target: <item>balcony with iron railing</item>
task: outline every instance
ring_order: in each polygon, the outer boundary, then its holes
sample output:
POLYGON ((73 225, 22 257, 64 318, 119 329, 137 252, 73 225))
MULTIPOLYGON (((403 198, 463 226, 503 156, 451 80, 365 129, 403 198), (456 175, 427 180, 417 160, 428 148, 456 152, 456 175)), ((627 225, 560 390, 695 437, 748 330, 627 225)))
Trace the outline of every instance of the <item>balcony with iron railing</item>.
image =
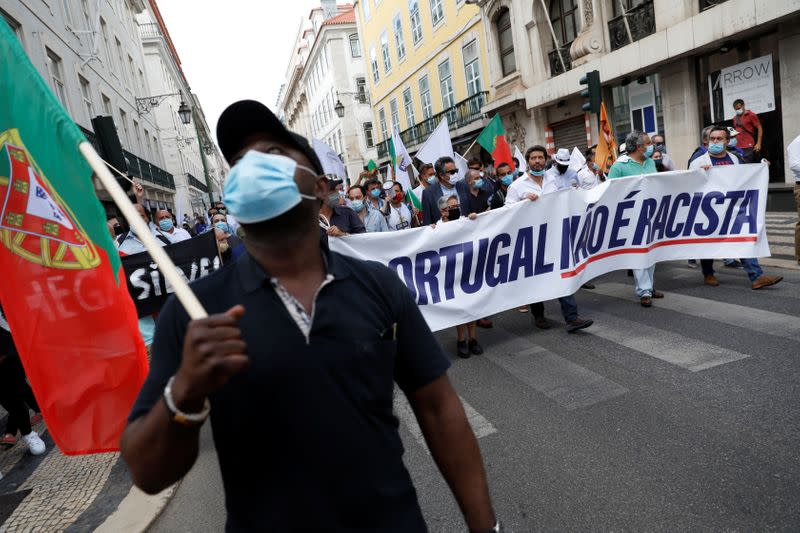
MULTIPOLYGON (((447 116, 449 129, 452 131, 465 126, 482 118, 481 108, 487 103, 488 91, 477 93, 447 109, 434 115, 418 124, 400 132, 400 137, 406 148, 424 142, 439 124, 443 117, 447 116)), ((379 159, 388 156, 388 144, 390 140, 386 139, 376 145, 379 159)))
POLYGON ((559 49, 554 49, 548 53, 549 64, 551 76, 554 77, 564 73, 572 68, 571 62, 570 49, 572 42, 567 43, 559 49), (559 50, 561 56, 559 58, 559 50), (563 66, 561 61, 563 58, 563 66))
POLYGON ((608 23, 611 51, 616 50, 656 32, 656 25, 653 0, 646 0, 646 1, 627 10, 624 14, 611 19, 608 23), (627 26, 630 28, 630 38, 629 38, 627 26))
POLYGON ((196 178, 191 174, 187 172, 188 184, 191 186, 203 192, 204 193, 208 193, 208 189, 207 185, 196 178))
POLYGON ((161 38, 162 35, 158 23, 146 23, 139 25, 139 32, 140 38, 145 39, 161 38))

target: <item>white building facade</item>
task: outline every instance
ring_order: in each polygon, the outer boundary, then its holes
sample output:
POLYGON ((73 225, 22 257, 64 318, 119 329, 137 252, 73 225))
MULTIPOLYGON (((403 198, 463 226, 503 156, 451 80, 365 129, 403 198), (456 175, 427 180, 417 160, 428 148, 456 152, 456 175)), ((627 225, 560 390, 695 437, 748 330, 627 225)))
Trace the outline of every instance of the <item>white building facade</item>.
POLYGON ((321 139, 338 153, 345 165, 349 181, 354 182, 370 160, 377 160, 371 110, 366 80, 366 69, 357 29, 355 15, 351 5, 336 6, 335 1, 324 0, 320 8, 313 9, 300 28, 286 74, 286 82, 279 101, 279 114, 290 129, 310 138, 321 139), (343 107, 343 117, 337 115, 337 103, 343 107))
POLYGON ((580 79, 587 71, 598 70, 603 87, 603 100, 616 137, 621 140, 632 128, 665 134, 668 153, 681 169, 699 143, 701 128, 712 123, 731 124, 733 98, 742 97, 747 107, 757 111, 765 132, 762 155, 770 161, 770 201, 776 206, 790 200, 789 187, 793 180, 783 163, 785 146, 800 133, 800 67, 800 0, 583 0, 476 0, 484 17, 490 66, 491 94, 483 113, 500 113, 511 142, 523 147, 541 143, 551 150, 562 147, 585 146, 597 143, 597 118, 583 112, 580 79))

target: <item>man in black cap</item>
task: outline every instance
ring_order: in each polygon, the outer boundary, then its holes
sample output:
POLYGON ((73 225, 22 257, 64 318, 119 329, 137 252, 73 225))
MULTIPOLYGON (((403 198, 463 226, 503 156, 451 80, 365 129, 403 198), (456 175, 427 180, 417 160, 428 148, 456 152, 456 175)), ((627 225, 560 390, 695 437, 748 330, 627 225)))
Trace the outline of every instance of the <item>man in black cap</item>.
POLYGON ((501 531, 493 511, 479 449, 460 402, 445 373, 449 364, 409 292, 393 271, 378 263, 346 257, 328 250, 318 236, 319 205, 329 192, 317 157, 303 138, 287 131, 267 108, 254 101, 233 103, 220 117, 217 134, 222 153, 233 167, 225 185, 226 206, 246 230, 246 253, 229 265, 191 285, 210 317, 192 321, 174 298, 169 298, 158 319, 150 373, 133 408, 120 445, 135 484, 148 493, 160 492, 189 472, 197 456, 199 428, 209 414, 225 489, 228 531, 426 532, 413 484, 402 462, 403 448, 393 410, 394 382, 409 400, 432 455, 456 497, 470 532, 501 531))

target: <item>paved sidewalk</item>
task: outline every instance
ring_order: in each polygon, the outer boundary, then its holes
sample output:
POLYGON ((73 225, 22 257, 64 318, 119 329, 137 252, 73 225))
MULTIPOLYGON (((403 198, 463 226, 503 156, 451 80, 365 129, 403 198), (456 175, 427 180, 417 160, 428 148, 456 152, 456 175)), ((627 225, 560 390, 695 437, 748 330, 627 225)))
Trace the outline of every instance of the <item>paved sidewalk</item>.
MULTIPOLYGON (((124 499, 131 508, 131 493, 133 493, 133 507, 138 518, 132 521, 128 518, 126 531, 143 531, 167 502, 163 500, 151 501, 142 495, 137 497, 127 470, 118 453, 66 457, 55 447, 43 421, 34 427, 47 445, 47 453, 37 457, 30 455, 24 442, 20 441, 10 449, 0 449, 0 473, 4 476, 0 481, 0 533, 39 531, 48 532, 77 532, 92 531, 115 515, 124 499)), ((4 428, 7 413, 0 407, 0 428, 4 428)))

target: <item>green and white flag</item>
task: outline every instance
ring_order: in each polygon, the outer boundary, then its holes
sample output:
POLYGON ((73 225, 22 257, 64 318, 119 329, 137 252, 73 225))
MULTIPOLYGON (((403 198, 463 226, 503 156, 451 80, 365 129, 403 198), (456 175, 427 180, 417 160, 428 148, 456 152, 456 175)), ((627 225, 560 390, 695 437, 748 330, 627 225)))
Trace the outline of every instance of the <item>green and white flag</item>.
POLYGON ((408 170, 412 165, 412 160, 406 149, 396 128, 395 127, 389 145, 389 150, 394 178, 397 181, 403 186, 404 191, 411 191, 411 180, 409 176, 408 170))

